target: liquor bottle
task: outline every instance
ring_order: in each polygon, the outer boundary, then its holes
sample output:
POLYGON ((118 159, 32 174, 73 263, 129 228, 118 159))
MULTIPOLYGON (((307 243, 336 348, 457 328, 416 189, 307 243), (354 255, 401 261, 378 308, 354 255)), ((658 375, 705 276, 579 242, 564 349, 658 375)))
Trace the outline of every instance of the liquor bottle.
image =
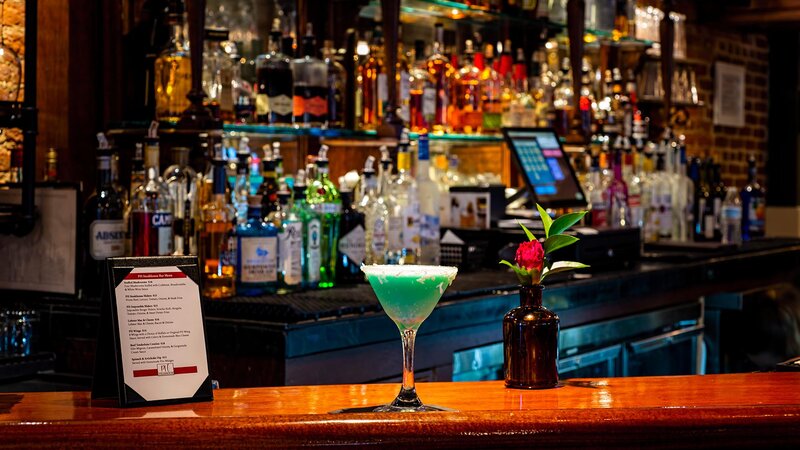
POLYGON ((294 199, 292 207, 292 214, 299 218, 302 223, 302 284, 304 288, 313 289, 319 287, 321 276, 322 254, 322 224, 320 216, 316 211, 312 210, 306 199, 307 192, 306 179, 306 173, 305 169, 299 169, 294 181, 294 199))
POLYGON ((612 228, 625 228, 630 227, 631 220, 628 205, 628 188, 622 176, 622 155, 621 142, 618 135, 613 155, 610 159, 610 163, 613 175, 607 189, 608 193, 607 196, 609 204, 608 208, 609 226, 612 228))
POLYGON ((483 120, 479 132, 494 132, 498 131, 502 125, 502 114, 503 110, 502 95, 505 85, 503 77, 497 71, 493 66, 494 62, 494 48, 491 44, 487 44, 484 50, 485 66, 481 73, 480 78, 482 86, 481 91, 481 102, 480 107, 483 112, 483 120))
POLYGON ((743 211, 741 229, 742 239, 748 241, 754 238, 763 237, 765 233, 765 210, 766 206, 765 197, 765 189, 757 182, 757 169, 755 157, 751 155, 748 159, 748 183, 741 189, 742 211, 743 211))
POLYGON ((625 163, 623 166, 623 179, 626 183, 628 187, 628 208, 630 212, 630 226, 643 229, 644 223, 645 211, 643 207, 643 196, 645 189, 645 182, 637 163, 638 159, 637 153, 632 150, 628 141, 627 147, 623 147, 625 158, 625 163))
POLYGON ((50 147, 47 151, 45 160, 45 164, 43 172, 43 177, 42 181, 48 182, 57 181, 58 179, 58 153, 54 147, 50 147))
POLYGON ((511 97, 508 106, 504 110, 502 121, 504 126, 509 127, 536 127, 538 123, 537 112, 537 102, 532 92, 541 92, 538 88, 538 78, 534 78, 537 83, 537 88, 529 89, 529 85, 524 56, 524 52, 522 48, 518 48, 516 61, 513 66, 513 72, 510 79, 511 83, 506 90, 510 91, 511 97))
POLYGON ((381 124, 384 114, 383 107, 388 98, 388 88, 384 54, 382 28, 377 24, 374 29, 372 40, 369 47, 369 54, 363 63, 359 65, 359 72, 358 79, 361 92, 361 120, 360 125, 362 129, 374 129, 381 124))
MULTIPOLYGON (((397 113, 404 125, 408 127, 410 122, 410 64, 402 43, 402 24, 398 30, 398 41, 396 71, 397 113)), ((389 107, 388 98, 385 104, 384 111, 389 107)))
POLYGON ((98 296, 105 281, 105 259, 109 257, 116 257, 125 256, 125 235, 126 225, 124 219, 125 209, 123 200, 112 186, 111 179, 111 157, 106 148, 99 150, 96 158, 97 164, 97 180, 95 192, 89 197, 84 207, 84 235, 86 242, 84 257, 84 263, 85 271, 83 287, 87 296, 98 296))
MULTIPOLYGON (((409 150, 408 130, 404 129, 399 140, 397 157, 398 173, 396 178, 391 185, 391 191, 395 204, 395 211, 391 216, 401 218, 401 247, 389 248, 388 263, 401 264, 418 264, 420 253, 420 205, 416 181, 411 174, 411 156, 409 150)), ((390 236, 394 230, 390 221, 390 236)))
POLYGON ((294 91, 293 104, 295 125, 302 127, 320 127, 328 120, 328 68, 325 62, 315 56, 316 52, 316 43, 311 23, 307 27, 307 33, 302 40, 302 57, 294 60, 292 64, 294 76, 294 91))
POLYGON ((321 145, 316 161, 316 177, 307 187, 307 201, 311 209, 317 213, 321 220, 321 251, 320 280, 319 287, 326 288, 333 287, 336 281, 335 270, 337 259, 337 250, 338 244, 340 215, 342 210, 342 202, 338 190, 329 177, 328 160, 328 149, 327 145, 321 145))
POLYGON ((249 209, 247 221, 237 225, 235 230, 236 242, 236 290, 239 295, 254 296, 276 292, 278 283, 277 270, 278 242, 278 229, 272 222, 262 220, 262 201, 261 196, 255 195, 248 198, 249 209))
POLYGON ((154 67, 156 114, 156 120, 177 121, 183 112, 190 104, 187 95, 191 88, 191 69, 189 49, 185 34, 183 18, 183 2, 171 2, 167 19, 168 24, 171 28, 170 42, 155 60, 154 67))
POLYGON ((433 127, 436 113, 437 94, 436 83, 434 78, 423 65, 424 41, 419 40, 415 41, 414 62, 409 71, 410 81, 410 101, 409 111, 410 119, 410 127, 413 132, 424 132, 433 131, 433 127))
POLYGON ((654 214, 656 221, 657 240, 669 240, 673 238, 672 233, 673 229, 672 192, 672 179, 666 171, 666 157, 668 156, 663 153, 657 153, 656 173, 654 177, 652 200, 655 210, 654 214))
POLYGON ((197 174, 189 165, 189 148, 183 147, 172 147, 172 154, 173 164, 165 170, 163 176, 173 200, 173 245, 174 253, 178 255, 197 255, 195 223, 199 213, 197 200, 198 184, 197 174))
POLYGON ((224 48, 235 44, 228 40, 229 30, 220 28, 210 29, 206 28, 205 32, 203 58, 202 87, 207 96, 203 103, 211 112, 213 117, 231 123, 234 119, 234 71, 238 72, 239 61, 234 62, 224 48))
POLYGON ((429 142, 427 133, 419 136, 417 151, 416 182, 419 200, 420 232, 420 264, 438 265, 440 260, 440 194, 438 184, 430 177, 430 157, 429 142))
POLYGON ((721 178, 721 166, 718 164, 712 164, 711 168, 713 181, 712 188, 712 196, 714 200, 715 229, 714 240, 718 241, 721 240, 722 234, 722 203, 724 202, 727 192, 725 185, 721 178))
POLYGON ((567 135, 569 131, 570 119, 573 109, 573 95, 572 82, 569 59, 565 57, 562 62, 561 73, 559 82, 553 94, 553 106, 555 110, 555 120, 554 127, 557 134, 562 137, 567 135))
POLYGON ((726 190, 726 195, 721 207, 721 214, 722 218, 721 225, 721 243, 728 244, 740 245, 742 241, 741 229, 742 215, 742 206, 738 190, 734 187, 728 187, 726 190))
POLYGON ((238 150, 236 154, 236 160, 235 169, 236 173, 231 194, 231 204, 236 212, 235 219, 236 223, 243 223, 247 221, 248 209, 248 197, 250 193, 249 161, 251 157, 250 150, 248 143, 249 139, 243 136, 240 141, 238 150))
POLYGON ((202 207, 199 240, 199 254, 203 277, 203 296, 214 299, 230 297, 236 295, 235 256, 236 245, 232 235, 235 210, 228 204, 226 195, 227 181, 225 163, 223 157, 221 144, 215 144, 213 166, 213 188, 211 201, 202 207))
POLYGON ((680 136, 673 147, 675 153, 674 178, 676 181, 674 185, 675 190, 673 202, 675 206, 676 219, 679 223, 674 228, 676 232, 674 239, 683 242, 687 241, 692 239, 692 233, 694 206, 693 202, 695 189, 694 184, 687 174, 685 140, 684 136, 680 136))
POLYGON ((123 201, 127 215, 127 210, 129 206, 130 196, 129 192, 125 186, 120 183, 119 174, 119 165, 120 159, 119 152, 113 149, 111 150, 111 180, 112 186, 117 192, 119 196, 123 201))
POLYGON ((444 55, 444 29, 442 23, 435 23, 435 36, 432 55, 427 59, 426 66, 427 71, 432 77, 434 81, 435 91, 435 110, 432 122, 432 131, 436 133, 441 133, 449 131, 449 112, 452 103, 451 96, 453 81, 456 71, 444 55))
POLYGON ((343 126, 344 122, 344 116, 346 109, 346 93, 347 73, 343 66, 335 59, 336 51, 331 40, 325 40, 322 52, 324 61, 327 67, 328 109, 327 126, 330 128, 339 128, 343 126))
POLYGON ((277 269, 278 283, 278 293, 284 293, 301 289, 303 278, 303 224, 302 219, 294 210, 291 200, 291 194, 284 183, 278 192, 278 204, 275 210, 270 213, 267 218, 278 230, 278 265, 277 269))
POLYGON ((483 126, 483 112, 481 108, 481 72, 474 63, 474 52, 472 40, 467 40, 464 57, 464 66, 457 72, 454 82, 454 97, 455 101, 450 120, 456 130, 466 133, 477 133, 483 126))
POLYGON ((144 183, 145 175, 143 145, 142 143, 136 143, 134 154, 132 161, 131 174, 129 188, 129 194, 131 195, 144 183))
POLYGON ((146 169, 145 182, 132 194, 131 207, 131 224, 132 256, 148 256, 171 255, 173 251, 173 200, 167 187, 160 175, 159 166, 159 142, 153 131, 145 138, 144 161, 146 169))
POLYGON ((590 225, 595 228, 600 228, 608 225, 608 202, 607 198, 608 192, 603 183, 600 167, 599 156, 595 155, 591 157, 591 165, 586 188, 586 195, 589 201, 589 210, 590 208, 589 221, 590 225))
POLYGON ((291 58, 280 50, 282 34, 280 28, 280 19, 275 18, 273 22, 272 30, 269 36, 269 52, 258 56, 256 60, 256 120, 260 123, 282 126, 292 125, 293 115, 293 76, 291 58))
POLYGON ((694 232, 694 239, 697 241, 708 241, 713 240, 715 225, 714 202, 709 184, 710 176, 710 172, 707 164, 701 164, 698 158, 696 164, 698 168, 699 176, 699 182, 696 186, 695 193, 695 203, 694 215, 695 219, 694 232))
POLYGON ((336 275, 337 283, 344 284, 363 282, 364 277, 360 269, 366 258, 366 247, 365 214, 359 210, 353 202, 353 191, 343 182, 340 186, 340 194, 342 202, 342 208, 340 224, 340 232, 338 242, 338 255, 336 261, 336 275))
MULTIPOLYGON (((263 147, 265 153, 262 162, 262 181, 256 194, 262 197, 262 217, 267 218, 271 212, 275 211, 278 206, 278 194, 279 186, 275 168, 274 153, 268 144, 263 147)), ((275 142, 279 147, 279 143, 275 142)))
POLYGON ((389 209, 386 197, 378 195, 378 181, 375 174, 374 166, 375 158, 370 155, 366 160, 363 174, 365 187, 365 191, 358 205, 358 209, 365 215, 365 242, 366 248, 364 264, 383 264, 385 260, 387 229, 389 214, 389 209))

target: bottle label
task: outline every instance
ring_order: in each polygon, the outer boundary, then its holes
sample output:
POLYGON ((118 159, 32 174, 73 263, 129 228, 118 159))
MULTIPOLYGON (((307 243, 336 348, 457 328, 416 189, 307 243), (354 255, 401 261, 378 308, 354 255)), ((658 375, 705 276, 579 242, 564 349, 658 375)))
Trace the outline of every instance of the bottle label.
POLYGON ((277 237, 241 237, 239 251, 238 251, 240 262, 240 280, 245 283, 256 283, 275 282, 277 279, 277 237))
POLYGON ((436 90, 433 88, 426 88, 423 90, 422 105, 422 114, 426 117, 435 115, 436 105, 436 90))
POLYGON ((320 278, 321 256, 321 222, 317 219, 313 219, 308 222, 307 235, 307 264, 308 282, 317 282, 320 278))
POLYGON ((752 232, 760 233, 764 231, 765 203, 763 198, 751 197, 750 202, 748 207, 749 229, 752 232))
POLYGON ((234 100, 233 97, 233 88, 232 84, 233 80, 231 69, 224 69, 220 71, 221 85, 220 96, 219 101, 221 110, 226 111, 233 111, 234 100))
POLYGON ((386 221, 382 218, 377 218, 373 223, 372 233, 371 250, 376 259, 382 260, 386 245, 386 221))
POLYGON ((278 115, 289 115, 293 113, 293 105, 292 98, 286 95, 277 95, 279 96, 268 97, 268 106, 270 111, 278 115))
POLYGON ((358 225, 345 235, 340 238, 338 242, 338 249, 340 253, 346 256, 353 263, 359 265, 364 261, 366 253, 365 242, 365 231, 362 225, 358 225))
POLYGON ((713 201, 713 210, 715 222, 714 224, 715 228, 719 229, 721 217, 722 201, 723 200, 719 198, 715 198, 713 201))
POLYGON ((302 280, 302 224, 299 222, 291 222, 283 224, 283 230, 279 235, 278 239, 279 249, 278 255, 279 261, 279 269, 283 275, 283 280, 286 285, 298 285, 302 280))
POLYGON ((91 223, 89 233, 90 240, 89 251, 91 257, 95 260, 104 260, 109 257, 125 256, 125 230, 126 228, 124 220, 96 220, 91 223))
POLYGON ((593 227, 602 227, 606 225, 607 220, 607 216, 606 209, 604 204, 597 205, 593 204, 591 211, 591 219, 593 227))
POLYGON ((403 217, 403 246, 409 249, 420 249, 420 216, 419 203, 416 202, 405 207, 403 217))
POLYGON ((663 194, 661 197, 661 203, 659 207, 660 216, 659 225, 659 237, 672 237, 672 199, 671 194, 663 194))
POLYGON ((320 204, 319 211, 324 214, 337 214, 341 213, 341 203, 331 203, 327 202, 320 204))
POLYGON ((378 74, 377 79, 377 93, 378 101, 382 103, 388 100, 388 93, 387 74, 378 74))
POLYGON ((388 248, 393 251, 403 247, 403 216, 391 216, 388 221, 387 240, 388 248))
POLYGON ((220 266, 231 266, 235 267, 237 259, 237 243, 235 238, 233 234, 229 234, 226 238, 224 242, 225 246, 221 249, 219 258, 219 262, 220 266))
POLYGON ((400 76, 400 87, 399 98, 400 102, 404 102, 410 99, 410 74, 406 71, 401 71, 400 76))
POLYGON ((420 226, 420 235, 423 243, 438 242, 440 233, 440 222, 438 216, 428 215, 421 215, 420 226))
POLYGON ((704 225, 703 234, 706 239, 714 239, 715 220, 715 216, 709 214, 709 215, 704 216, 704 225))
POLYGON ((326 116, 328 112, 328 105, 327 100, 319 96, 315 96, 307 99, 306 98, 304 108, 306 113, 312 116, 321 117, 326 116))
POLYGON ((269 114, 269 102, 268 98, 266 94, 257 94, 255 98, 255 110, 257 115, 262 116, 269 114))
POLYGON ((173 243, 172 214, 170 213, 157 212, 151 216, 151 227, 157 230, 158 242, 158 255, 170 255, 173 251, 173 243))
POLYGON ((723 206, 722 211, 722 215, 725 220, 737 221, 741 220, 742 212, 740 207, 736 206, 723 206))

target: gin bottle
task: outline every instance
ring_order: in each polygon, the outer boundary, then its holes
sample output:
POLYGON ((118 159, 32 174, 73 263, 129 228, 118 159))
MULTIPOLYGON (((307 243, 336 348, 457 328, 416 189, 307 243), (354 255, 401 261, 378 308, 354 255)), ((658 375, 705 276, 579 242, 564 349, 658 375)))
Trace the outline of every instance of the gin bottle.
POLYGON ((267 293, 274 293, 277 289, 278 279, 277 274, 278 230, 272 222, 262 220, 261 212, 262 208, 262 198, 258 195, 248 197, 249 206, 247 222, 237 225, 235 232, 237 245, 236 284, 236 290, 239 295, 261 295, 267 293))
POLYGON ((322 269, 322 240, 323 236, 322 223, 319 213, 313 210, 307 202, 306 195, 306 171, 300 168, 294 181, 294 199, 291 211, 293 215, 299 218, 302 223, 302 284, 304 288, 313 289, 319 287, 322 269))
POLYGON ((366 249, 365 214, 357 209, 357 205, 353 205, 353 192, 343 182, 340 188, 340 192, 342 203, 342 209, 340 227, 340 233, 338 241, 338 253, 336 269, 337 282, 342 284, 363 282, 364 277, 360 269, 366 258, 366 249))
POLYGON ((363 173, 365 186, 364 194, 359 203, 358 208, 365 216, 365 243, 366 247, 365 258, 365 264, 383 264, 385 260, 388 221, 389 213, 386 198, 378 194, 378 184, 374 168, 375 157, 369 156, 366 161, 363 173))
POLYGON ((328 158, 328 149, 327 145, 321 145, 316 162, 316 177, 307 187, 307 201, 311 209, 318 214, 321 220, 321 270, 319 287, 326 288, 333 287, 336 279, 335 272, 339 232, 339 224, 342 207, 342 201, 337 189, 329 177, 328 158))
POLYGON ((197 255, 197 249, 195 235, 195 220, 198 214, 197 201, 198 180, 196 172, 189 166, 189 149, 185 147, 172 147, 172 154, 173 164, 164 171, 163 177, 174 201, 173 208, 174 253, 180 255, 197 255))
POLYGON ((214 299, 230 297, 236 294, 235 283, 235 254, 236 246, 232 231, 232 225, 235 215, 234 209, 228 204, 226 192, 227 184, 225 162, 223 158, 221 144, 215 144, 215 148, 212 173, 213 181, 212 200, 202 207, 199 241, 200 262, 203 276, 203 296, 214 299))
POLYGON ((267 218, 278 230, 278 266, 277 270, 278 284, 278 293, 284 293, 301 289, 303 278, 303 225, 301 217, 296 214, 291 203, 291 194, 284 183, 278 193, 278 203, 276 209, 269 214, 267 218))

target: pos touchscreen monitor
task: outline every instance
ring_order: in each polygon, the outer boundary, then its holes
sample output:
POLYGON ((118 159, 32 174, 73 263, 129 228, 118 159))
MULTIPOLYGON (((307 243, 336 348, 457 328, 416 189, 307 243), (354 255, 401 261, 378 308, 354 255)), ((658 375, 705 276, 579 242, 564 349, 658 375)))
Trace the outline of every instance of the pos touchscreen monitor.
POLYGON ((587 203, 584 193, 569 161, 554 130, 549 128, 503 128, 503 133, 506 143, 513 154, 528 187, 530 192, 534 194, 534 200, 546 208, 585 207, 587 203))

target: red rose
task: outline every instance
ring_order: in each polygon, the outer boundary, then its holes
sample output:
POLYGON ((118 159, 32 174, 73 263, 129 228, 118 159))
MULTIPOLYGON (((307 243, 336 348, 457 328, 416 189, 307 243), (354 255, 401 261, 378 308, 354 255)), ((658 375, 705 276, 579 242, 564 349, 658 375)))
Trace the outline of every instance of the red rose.
POLYGON ((542 245, 536 240, 521 243, 516 251, 515 260, 516 264, 520 267, 529 270, 535 269, 541 272, 544 261, 544 251, 542 245))

